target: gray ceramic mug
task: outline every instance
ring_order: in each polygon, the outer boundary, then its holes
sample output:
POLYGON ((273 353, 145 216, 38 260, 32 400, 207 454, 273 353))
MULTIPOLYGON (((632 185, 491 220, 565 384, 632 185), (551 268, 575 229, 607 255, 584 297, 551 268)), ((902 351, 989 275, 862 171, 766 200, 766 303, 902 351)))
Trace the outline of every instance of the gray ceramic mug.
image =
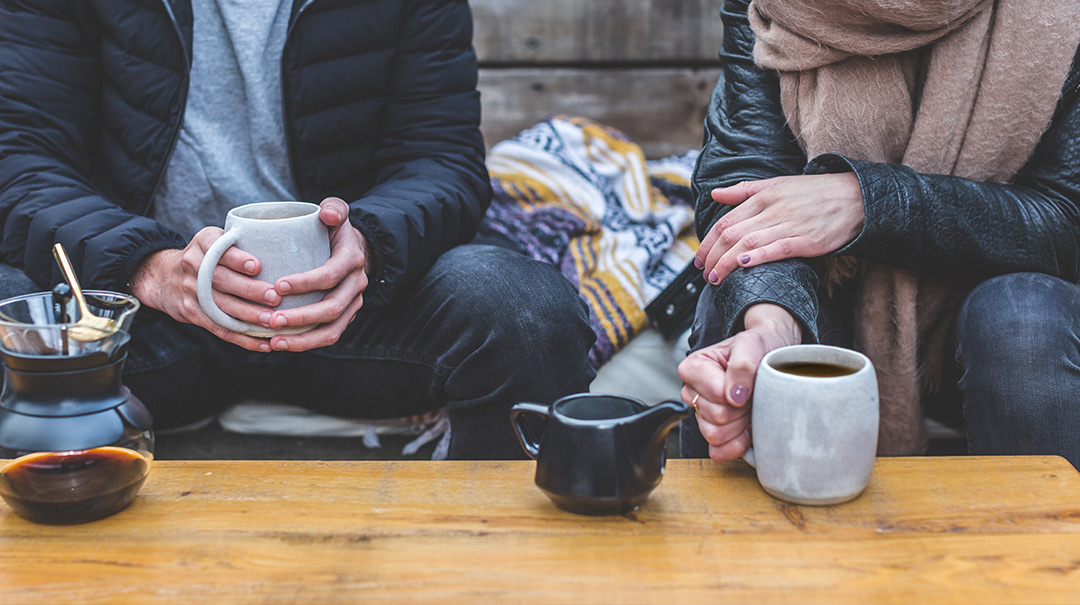
MULTIPOLYGON (((197 293, 200 306, 209 318, 222 327, 256 337, 268 337, 278 334, 294 334, 310 330, 316 326, 288 327, 276 330, 244 322, 226 314, 215 304, 212 294, 212 274, 222 255, 233 245, 259 259, 262 268, 256 278, 272 284, 282 277, 311 270, 323 265, 330 257, 329 229, 319 218, 320 207, 316 204, 296 201, 273 201, 242 205, 230 210, 225 221, 225 233, 213 243, 206 253, 198 271, 197 293)), ((276 309, 287 309, 318 302, 325 295, 324 290, 284 296, 276 309)))
POLYGON ((874 367, 866 356, 853 350, 823 345, 794 345, 773 350, 764 356, 757 370, 754 388, 751 421, 753 446, 743 458, 756 468, 759 482, 768 493, 780 499, 797 504, 824 505, 841 503, 855 498, 865 489, 873 469, 877 445, 879 414, 879 395, 874 367))

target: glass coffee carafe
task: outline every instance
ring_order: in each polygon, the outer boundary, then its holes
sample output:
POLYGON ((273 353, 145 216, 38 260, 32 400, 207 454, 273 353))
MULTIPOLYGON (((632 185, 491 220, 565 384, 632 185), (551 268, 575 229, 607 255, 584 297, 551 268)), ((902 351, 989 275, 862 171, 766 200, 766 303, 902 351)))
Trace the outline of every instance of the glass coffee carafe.
POLYGON ((84 291, 91 313, 114 320, 113 330, 88 335, 84 330, 74 339, 70 331, 81 315, 66 284, 49 291, 0 301, 0 354, 4 363, 3 388, 0 399, 0 495, 17 514, 33 521, 54 524, 84 523, 116 513, 132 503, 148 474, 153 457, 152 417, 142 403, 120 382, 130 326, 140 305, 134 297, 114 292, 84 291))

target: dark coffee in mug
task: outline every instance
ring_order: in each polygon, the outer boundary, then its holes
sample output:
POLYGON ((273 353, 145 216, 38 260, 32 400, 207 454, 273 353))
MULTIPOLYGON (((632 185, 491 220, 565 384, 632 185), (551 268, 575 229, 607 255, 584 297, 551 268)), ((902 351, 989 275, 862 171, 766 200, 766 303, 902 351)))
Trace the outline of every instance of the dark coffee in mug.
POLYGON ((858 370, 837 364, 814 362, 793 362, 775 366, 777 370, 785 373, 802 376, 823 378, 844 376, 853 374, 858 370))
POLYGON ((875 460, 879 427, 879 396, 874 367, 869 358, 854 350, 831 346, 806 344, 782 347, 772 350, 761 359, 755 378, 751 416, 753 443, 743 458, 756 469, 758 481, 766 493, 790 503, 822 506, 845 502, 858 496, 868 484, 875 460))
POLYGON ((72 524, 96 520, 120 511, 134 499, 148 474, 150 465, 149 456, 129 449, 110 446, 69 452, 46 452, 31 454, 14 460, 0 472, 0 495, 19 515, 36 522, 51 524, 72 524))

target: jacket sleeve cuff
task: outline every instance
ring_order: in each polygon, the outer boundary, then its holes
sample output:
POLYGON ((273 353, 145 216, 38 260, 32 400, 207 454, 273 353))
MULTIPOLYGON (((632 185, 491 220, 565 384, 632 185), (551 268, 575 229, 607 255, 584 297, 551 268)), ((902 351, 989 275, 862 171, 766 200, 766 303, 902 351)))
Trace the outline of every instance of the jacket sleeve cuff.
POLYGON ((378 220, 372 215, 363 212, 353 206, 350 210, 350 223, 361 233, 365 241, 366 269, 368 276, 368 285, 364 293, 365 300, 379 296, 379 290, 385 286, 386 280, 384 265, 384 251, 386 247, 386 243, 380 241, 378 220))
MULTIPOLYGON (((131 282, 137 269, 142 262, 151 255, 157 252, 168 249, 183 249, 184 243, 180 240, 160 240, 151 242, 137 249, 125 259, 118 269, 115 285, 110 290, 131 294, 131 282)), ((135 317, 134 326, 146 326, 168 317, 166 313, 143 304, 135 317)))
POLYGON ((861 253, 873 242, 880 242, 889 239, 888 230, 887 202, 894 205, 897 199, 902 198, 902 193, 886 164, 855 160, 839 154, 830 153, 817 156, 807 164, 803 174, 831 174, 854 173, 858 181, 862 195, 864 211, 864 224, 858 235, 845 246, 829 254, 828 256, 866 256, 861 253))
POLYGON ((163 240, 150 242, 140 247, 125 258, 118 268, 115 281, 108 289, 126 293, 131 293, 131 282, 137 269, 144 260, 156 252, 169 249, 183 249, 184 245, 181 241, 163 240))
POLYGON ((754 304, 769 303, 781 306, 793 315, 801 326, 804 344, 818 342, 817 323, 817 276, 813 269, 803 261, 792 259, 737 270, 712 289, 713 302, 723 323, 721 333, 727 338, 744 329, 743 318, 747 309, 754 304))

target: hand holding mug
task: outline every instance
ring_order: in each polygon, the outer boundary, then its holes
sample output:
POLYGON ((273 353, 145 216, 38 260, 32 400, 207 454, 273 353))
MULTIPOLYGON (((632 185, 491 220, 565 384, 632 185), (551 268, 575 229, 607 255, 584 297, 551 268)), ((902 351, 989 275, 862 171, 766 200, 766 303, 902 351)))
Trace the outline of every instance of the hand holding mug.
MULTIPOLYGON (((251 351, 269 352, 271 348, 267 340, 232 331, 213 322, 201 309, 197 295, 197 281, 198 271, 207 250, 224 233, 219 227, 206 227, 198 232, 184 249, 166 249, 151 254, 141 262, 131 278, 131 293, 144 305, 162 311, 176 321, 200 326, 221 339, 251 351)), ((272 305, 281 300, 271 285, 254 278, 260 272, 261 264, 255 256, 233 247, 225 252, 214 270, 213 277, 215 302, 228 314, 245 321, 257 321, 267 304, 272 305)))
POLYGON ((339 198, 326 198, 320 205, 319 218, 329 229, 330 257, 325 263, 313 270, 279 279, 275 284, 275 291, 282 296, 299 292, 324 291, 325 295, 317 302, 303 306, 274 310, 266 319, 269 326, 278 330, 292 326, 318 326, 300 334, 279 334, 272 337, 270 343, 273 350, 302 351, 329 345, 336 342, 362 306, 364 292, 368 285, 367 243, 361 233, 349 221, 349 206, 339 198))
POLYGON ((269 340, 235 331, 217 324, 204 313, 197 296, 197 277, 207 251, 225 233, 218 227, 208 227, 198 232, 183 250, 163 250, 146 257, 132 277, 131 293, 147 306, 163 311, 175 320, 200 326, 226 341, 252 351, 268 352, 274 350, 302 351, 336 342, 362 304, 362 294, 367 285, 366 266, 366 245, 362 236, 348 221, 348 205, 338 198, 328 198, 319 205, 318 218, 329 231, 330 258, 317 268, 268 283, 257 278, 263 267, 259 258, 234 246, 227 247, 211 271, 212 299, 217 307, 227 315, 244 323, 272 330, 271 323, 282 326, 310 326, 320 324, 302 335, 274 336, 269 340), (319 302, 287 310, 274 310, 284 294, 317 291, 327 291, 319 302))
POLYGON ((699 430, 709 446, 710 459, 720 462, 741 458, 750 445, 750 401, 758 364, 764 355, 775 348, 801 342, 801 328, 788 311, 776 305, 762 303, 750 307, 744 315, 745 330, 719 343, 691 353, 679 366, 679 374, 685 385, 681 392, 681 399, 695 408, 699 430))
MULTIPOLYGON (((281 302, 274 308, 262 309, 257 324, 246 324, 215 309, 209 275, 200 270, 200 305, 214 321, 232 330, 270 339, 270 350, 302 351, 335 343, 363 304, 362 295, 368 284, 366 269, 366 241, 348 220, 348 205, 340 198, 327 198, 318 206, 297 202, 276 202, 238 207, 230 211, 226 224, 226 235, 216 242, 203 260, 202 268, 212 267, 218 250, 226 250, 233 244, 261 257, 263 269, 258 277, 273 283, 273 294, 281 297, 281 302), (236 225, 237 236, 229 237, 230 225, 236 225)), ((273 296, 267 291, 267 301, 273 296)))
MULTIPOLYGON (((207 249, 198 269, 197 292, 199 304, 205 314, 217 324, 229 330, 257 337, 268 338, 281 333, 294 333, 311 329, 311 325, 273 325, 270 308, 260 311, 260 321, 256 323, 241 320, 223 311, 216 303, 214 282, 220 260, 229 249, 235 247, 252 255, 259 260, 261 270, 254 278, 270 284, 280 297, 276 308, 284 309, 316 303, 322 299, 324 292, 291 288, 291 283, 282 279, 318 268, 331 257, 327 228, 320 219, 320 207, 306 202, 282 201, 249 204, 230 209, 225 222, 225 233, 207 249)), ((268 292, 263 298, 267 301, 278 298, 268 292)))

